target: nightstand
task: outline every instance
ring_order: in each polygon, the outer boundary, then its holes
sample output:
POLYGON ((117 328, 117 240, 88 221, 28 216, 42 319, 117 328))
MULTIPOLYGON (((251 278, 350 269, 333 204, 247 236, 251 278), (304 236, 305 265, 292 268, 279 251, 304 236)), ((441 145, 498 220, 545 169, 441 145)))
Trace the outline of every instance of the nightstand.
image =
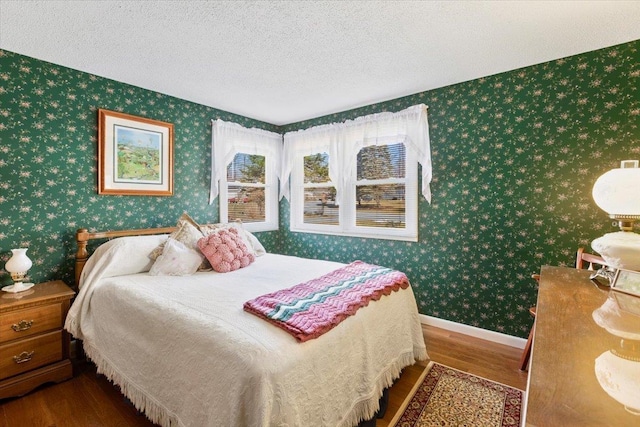
POLYGON ((38 386, 47 382, 60 382, 72 377, 73 371, 69 356, 70 338, 68 333, 62 329, 70 304, 70 300, 76 294, 62 280, 36 284, 33 288, 17 294, 0 292, 0 342, 0 399, 24 395, 38 386))

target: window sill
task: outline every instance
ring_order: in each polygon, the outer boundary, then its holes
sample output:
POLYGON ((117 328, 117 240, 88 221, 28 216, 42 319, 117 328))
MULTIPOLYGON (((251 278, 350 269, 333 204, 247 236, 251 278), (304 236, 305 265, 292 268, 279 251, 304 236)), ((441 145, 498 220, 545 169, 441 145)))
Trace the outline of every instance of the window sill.
POLYGON ((363 238, 367 239, 390 240, 396 241, 417 242, 418 240, 418 236, 413 236, 397 234, 376 234, 369 232, 355 232, 320 230, 316 230, 300 229, 291 227, 290 231, 294 233, 309 234, 317 234, 338 236, 345 237, 363 238))

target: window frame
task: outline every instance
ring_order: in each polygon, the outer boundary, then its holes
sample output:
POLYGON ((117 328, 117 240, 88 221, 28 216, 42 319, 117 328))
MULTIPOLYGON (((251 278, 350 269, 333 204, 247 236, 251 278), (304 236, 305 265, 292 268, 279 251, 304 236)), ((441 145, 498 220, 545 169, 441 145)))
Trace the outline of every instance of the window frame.
POLYGON ((220 177, 219 200, 219 208, 220 222, 225 223, 229 222, 228 200, 229 190, 229 185, 246 184, 233 181, 231 182, 227 181, 227 175, 226 170, 237 154, 259 155, 265 157, 265 181, 264 185, 265 193, 265 221, 255 222, 243 222, 243 227, 250 232, 274 231, 279 229, 278 175, 277 169, 278 161, 274 157, 276 154, 271 151, 266 143, 264 147, 254 144, 245 144, 242 142, 236 142, 231 153, 230 160, 225 165, 225 171, 220 177))
MULTIPOLYGON (((304 157, 318 153, 329 153, 329 163, 341 160, 331 158, 330 143, 322 144, 315 143, 313 147, 303 144, 296 144, 294 149, 291 176, 290 232, 298 232, 405 241, 418 242, 418 200, 419 196, 418 179, 418 160, 402 137, 386 139, 382 141, 362 141, 343 144, 341 152, 333 155, 341 155, 343 162, 357 162, 357 156, 361 149, 375 145, 390 145, 401 143, 405 144, 405 178, 390 178, 383 180, 364 180, 358 181, 356 176, 350 178, 345 176, 343 168, 337 168, 342 169, 336 183, 330 182, 340 194, 339 225, 304 223, 304 194, 305 190, 304 175, 304 157), (356 186, 368 181, 379 183, 386 182, 395 184, 403 183, 405 187, 405 228, 398 228, 358 226, 356 215, 356 186), (410 197, 409 191, 413 192, 410 197)), ((313 183, 314 186, 322 186, 321 183, 313 183)))
MULTIPOLYGON (((304 183, 304 158, 308 156, 320 153, 326 153, 329 157, 329 164, 331 164, 332 159, 330 143, 315 145, 311 147, 300 144, 296 147, 293 157, 294 161, 291 173, 291 192, 290 215, 290 230, 296 232, 304 232, 324 234, 342 234, 341 220, 342 210, 342 206, 339 209, 338 225, 326 224, 310 224, 304 222, 304 216, 305 190, 310 187, 304 183)), ((330 181, 326 183, 313 183, 312 186, 317 187, 325 187, 333 186, 339 192, 338 186, 334 183, 330 181)))

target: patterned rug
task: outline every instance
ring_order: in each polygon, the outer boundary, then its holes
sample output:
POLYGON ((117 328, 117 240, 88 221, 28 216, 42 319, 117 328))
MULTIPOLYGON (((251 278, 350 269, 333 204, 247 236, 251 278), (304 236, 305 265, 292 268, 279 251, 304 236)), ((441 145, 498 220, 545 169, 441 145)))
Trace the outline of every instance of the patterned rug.
POLYGON ((431 362, 392 421, 390 425, 398 427, 463 426, 520 426, 523 391, 442 365, 431 362))

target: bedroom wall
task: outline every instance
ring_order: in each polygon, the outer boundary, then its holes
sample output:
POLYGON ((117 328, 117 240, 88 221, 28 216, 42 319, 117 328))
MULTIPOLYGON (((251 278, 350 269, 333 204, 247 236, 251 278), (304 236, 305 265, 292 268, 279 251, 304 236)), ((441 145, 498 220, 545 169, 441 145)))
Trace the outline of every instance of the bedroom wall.
MULTIPOLYGON (((209 205, 211 119, 220 118, 247 126, 277 131, 278 127, 165 95, 27 57, 0 49, 0 269, 6 263, 14 247, 29 247, 28 254, 34 264, 29 273, 32 280, 37 282, 52 279, 62 279, 71 285, 73 276, 74 232, 81 227, 97 230, 137 228, 174 225, 182 212, 186 211, 199 222, 216 222, 218 218, 218 204, 209 205), (98 107, 173 123, 175 132, 174 139, 174 197, 126 196, 97 195, 97 111, 98 107)), ((258 233, 267 250, 277 250, 278 232, 258 233)), ((0 285, 11 283, 6 275, 0 278, 0 285)))
POLYGON ((428 106, 433 163, 432 205, 423 200, 419 207, 419 243, 410 243, 287 232, 288 206, 283 209, 283 246, 288 254, 347 262, 358 259, 400 269, 406 272, 412 282, 421 313, 515 336, 526 337, 532 322, 528 309, 536 302, 536 286, 530 276, 544 264, 574 266, 576 249, 581 246, 589 248, 590 241, 607 232, 616 231, 607 217, 591 200, 591 187, 598 176, 619 164, 621 159, 640 159, 640 40, 630 43, 409 96, 395 100, 286 126, 283 130, 290 131, 383 111, 396 111, 422 102, 428 106))
MULTIPOLYGON (((640 159, 639 41, 626 44, 543 64, 286 126, 285 132, 386 110, 396 111, 419 102, 428 105, 434 171, 433 204, 420 203, 420 241, 413 243, 288 233, 288 204, 282 203, 281 232, 260 233, 260 239, 270 251, 348 262, 356 258, 405 270, 412 281, 421 313, 525 338, 531 324, 528 308, 535 303, 535 285, 529 277, 543 264, 573 265, 575 249, 614 229, 589 196, 595 178, 624 159, 640 159)), ((12 53, 0 50, 0 269, 14 247, 27 246, 34 265, 30 272, 32 280, 62 279, 71 283, 74 250, 73 235, 78 227, 97 229, 133 228, 172 225, 185 209, 199 222, 215 222, 218 218, 218 204, 208 205, 211 117, 274 131, 283 129, 236 115, 12 53), (175 125, 175 193, 174 197, 100 196, 96 193, 97 108, 104 108, 171 122, 175 125)))

